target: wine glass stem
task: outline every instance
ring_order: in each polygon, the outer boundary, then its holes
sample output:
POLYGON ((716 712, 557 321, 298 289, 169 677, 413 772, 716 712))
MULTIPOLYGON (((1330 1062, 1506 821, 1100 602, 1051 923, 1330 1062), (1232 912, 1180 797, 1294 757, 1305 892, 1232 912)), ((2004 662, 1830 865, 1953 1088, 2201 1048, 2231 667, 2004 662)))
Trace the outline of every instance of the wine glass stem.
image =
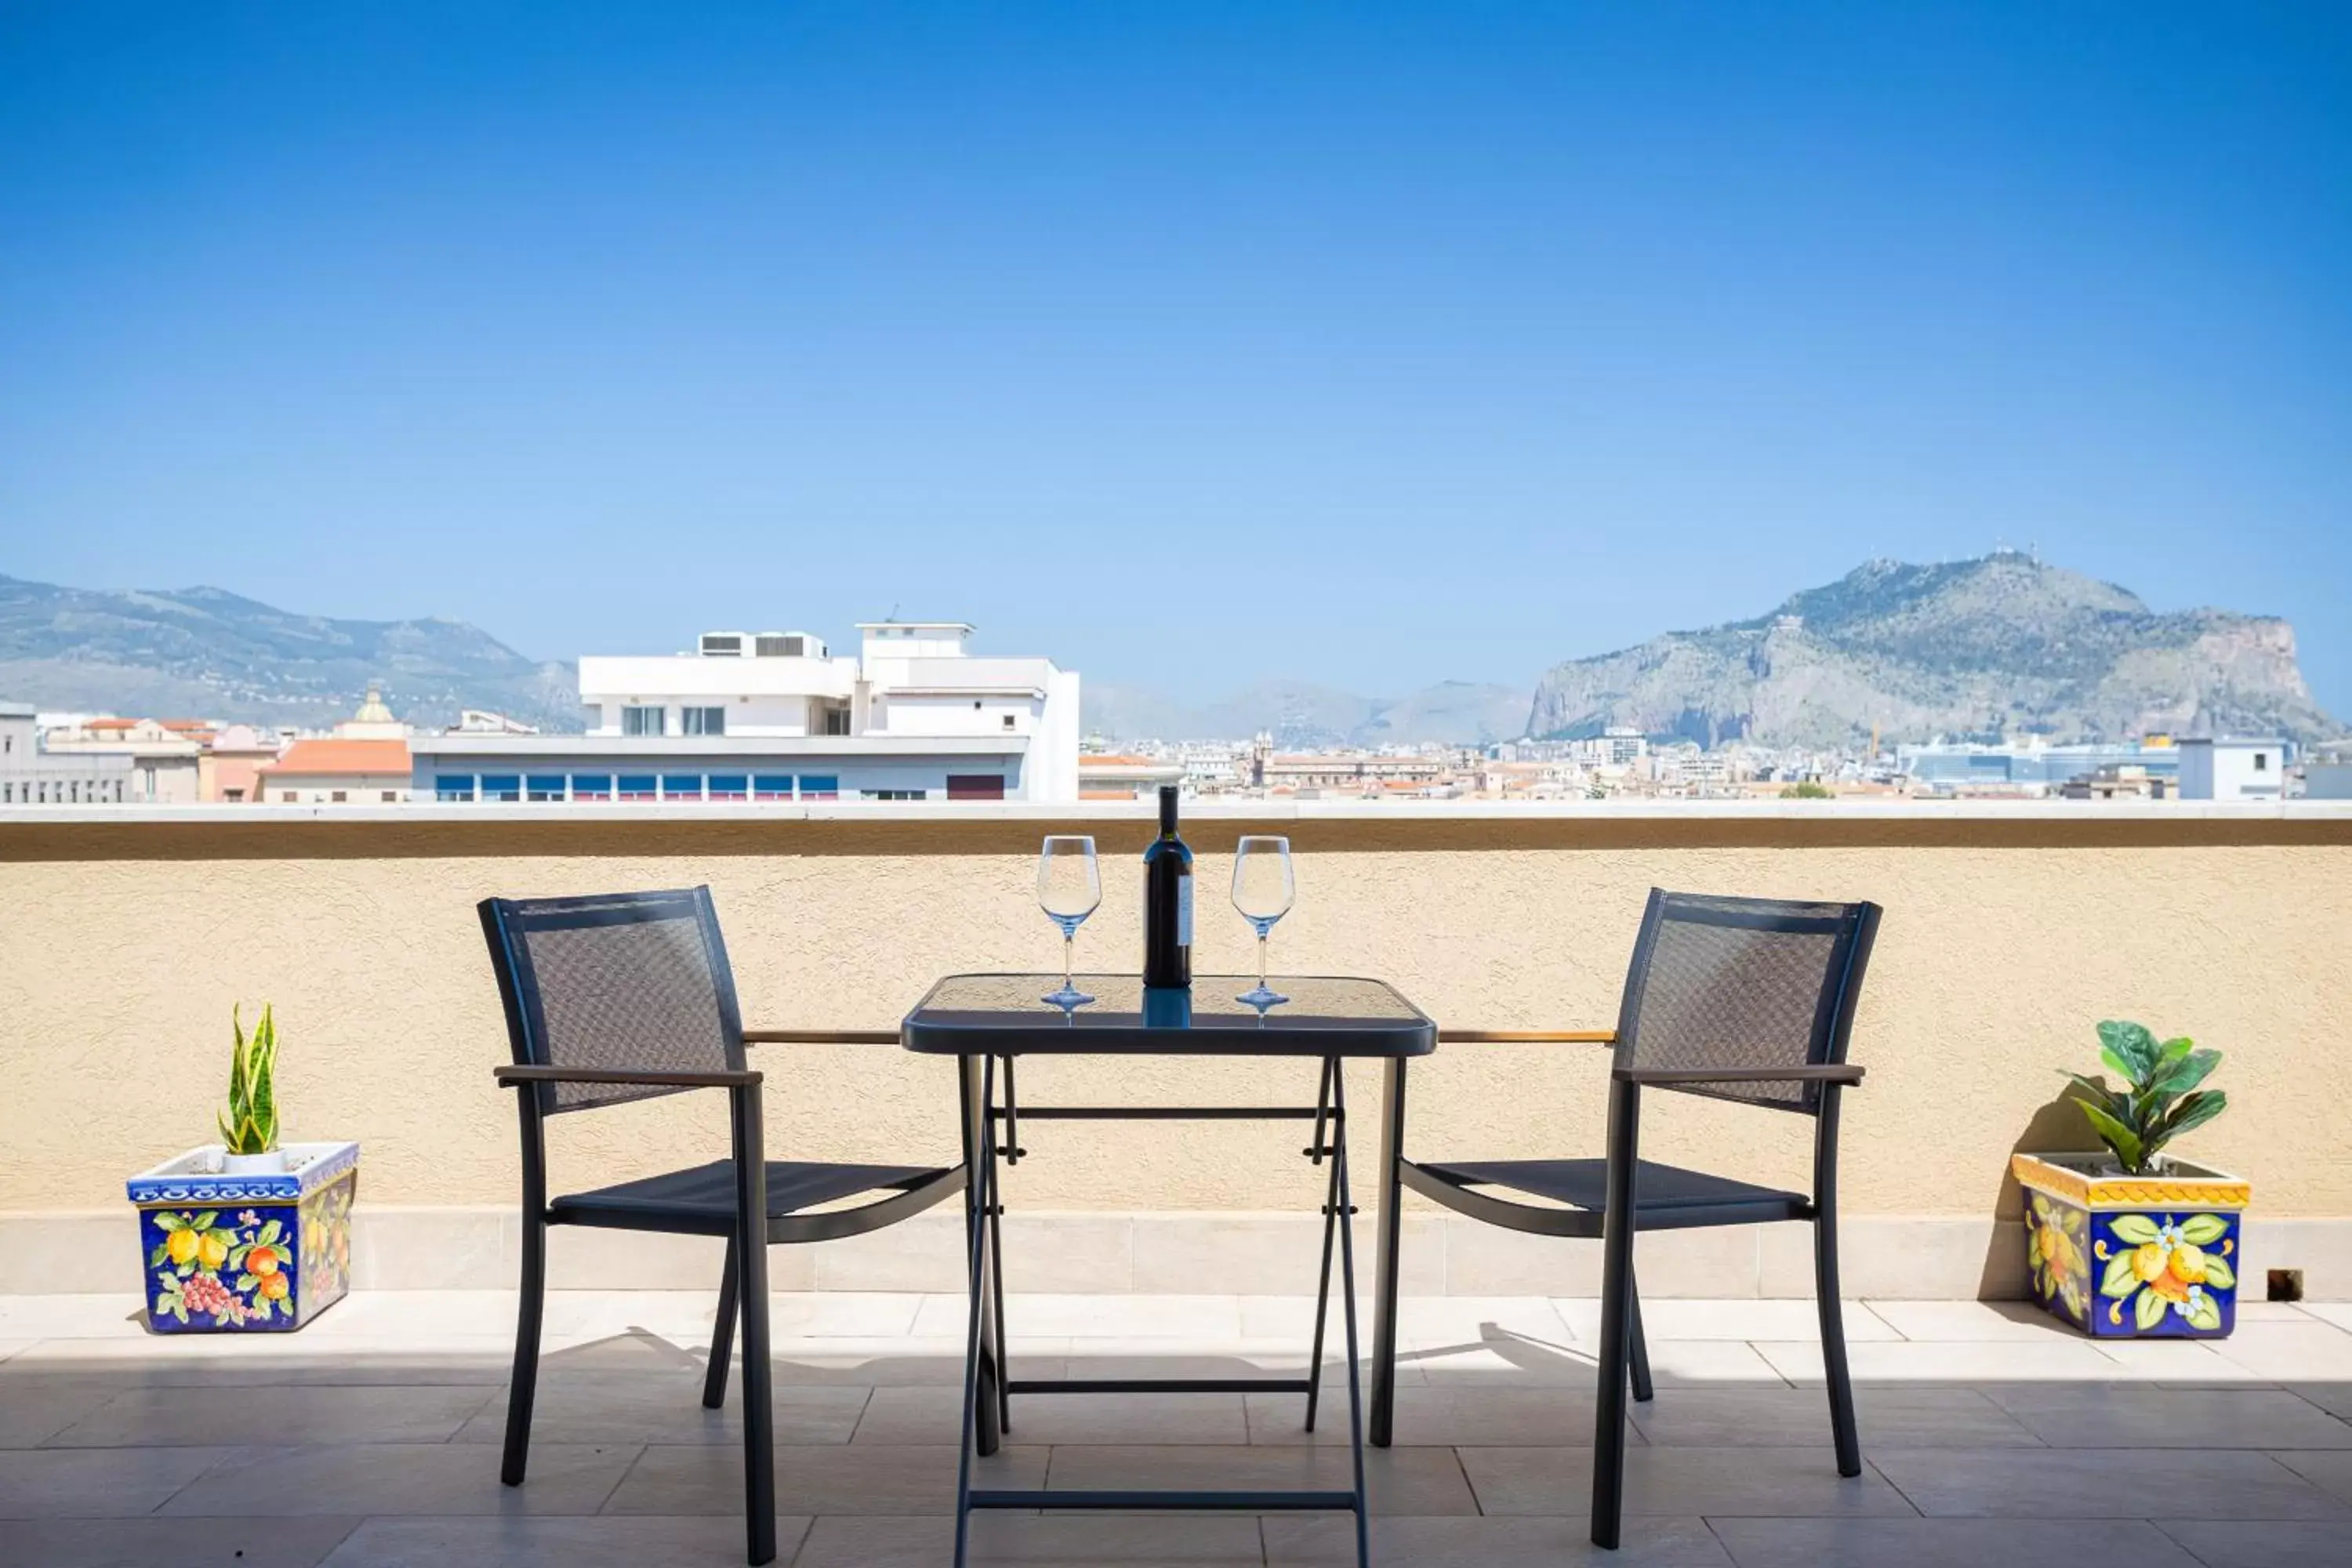
POLYGON ((1268 957, 1268 931, 1262 928, 1259 932, 1259 966, 1258 984, 1261 993, 1267 988, 1268 957))
POLYGON ((1074 951, 1075 931, 1065 930, 1065 993, 1074 990, 1074 951))

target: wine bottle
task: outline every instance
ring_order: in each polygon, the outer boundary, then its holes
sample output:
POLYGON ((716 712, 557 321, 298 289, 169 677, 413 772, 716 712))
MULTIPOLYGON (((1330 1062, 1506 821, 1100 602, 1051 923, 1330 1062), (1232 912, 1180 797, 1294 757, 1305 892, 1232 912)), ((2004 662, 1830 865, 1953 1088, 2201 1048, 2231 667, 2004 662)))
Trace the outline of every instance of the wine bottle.
POLYGON ((1180 988, 1190 987, 1193 915, 1192 853, 1178 835, 1178 788, 1171 784, 1161 786, 1159 798, 1160 835, 1145 853, 1145 944, 1143 981, 1146 987, 1180 988))

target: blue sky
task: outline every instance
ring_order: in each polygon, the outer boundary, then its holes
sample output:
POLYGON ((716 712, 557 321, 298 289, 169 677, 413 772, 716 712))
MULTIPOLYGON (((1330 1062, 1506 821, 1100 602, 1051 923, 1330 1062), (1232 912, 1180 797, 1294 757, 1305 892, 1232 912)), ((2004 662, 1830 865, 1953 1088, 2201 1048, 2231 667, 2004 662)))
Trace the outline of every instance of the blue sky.
POLYGON ((1957 558, 2007 540, 2175 607, 2205 603, 2293 616, 2321 700, 2352 708, 2352 5, 1217 5, 190 6, 14 2, 0 9, 0 573, 97 586, 215 584, 320 614, 463 616, 537 656, 680 647, 702 626, 845 628, 891 610, 979 622, 984 645, 1200 696, 1278 674, 1387 692, 1446 676, 1525 683, 1556 659, 1763 608, 1874 555, 1957 558))

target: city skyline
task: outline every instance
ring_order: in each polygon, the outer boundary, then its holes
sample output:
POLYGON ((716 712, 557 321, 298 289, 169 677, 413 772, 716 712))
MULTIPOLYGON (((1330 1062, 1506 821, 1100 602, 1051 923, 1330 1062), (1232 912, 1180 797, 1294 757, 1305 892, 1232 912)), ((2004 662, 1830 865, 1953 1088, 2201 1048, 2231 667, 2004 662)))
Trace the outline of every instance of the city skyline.
POLYGON ((2294 620, 2321 701, 2352 710, 2352 546, 2337 523, 2352 474, 2352 26, 2337 15, 2135 10, 2129 25, 2027 6, 1724 15, 1520 7, 1142 14, 1045 6, 814 14, 411 10, 365 20, 153 12, 142 26, 57 7, 0 20, 0 200, 21 219, 0 264, 0 490, 13 575, 101 587, 205 582, 311 614, 465 618, 535 657, 682 646, 703 628, 803 624, 829 635, 890 609, 971 618, 992 646, 1042 647, 1090 676, 1202 698, 1276 675, 1390 695, 1444 677, 1524 685, 1554 662, 1760 611, 1871 556, 1954 560, 2007 542, 2136 590, 2161 611, 2208 603, 2294 620))

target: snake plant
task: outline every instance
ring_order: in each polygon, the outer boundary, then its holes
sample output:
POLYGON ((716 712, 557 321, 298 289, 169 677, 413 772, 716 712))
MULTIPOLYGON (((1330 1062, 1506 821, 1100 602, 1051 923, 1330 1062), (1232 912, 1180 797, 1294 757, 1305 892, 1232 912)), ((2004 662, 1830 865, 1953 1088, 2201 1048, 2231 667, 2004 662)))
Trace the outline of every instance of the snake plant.
POLYGON ((232 1009, 235 1040, 227 1107, 216 1117, 226 1153, 249 1156, 269 1152, 278 1147, 278 1114, 274 1093, 274 1068, 278 1046, 271 1007, 267 1004, 250 1037, 241 1026, 241 1007, 232 1009))
POLYGON ((2227 1106, 2224 1092, 2198 1088, 2222 1058, 2219 1050, 2196 1048, 2187 1037, 2158 1043, 2150 1030, 2137 1023, 2109 1020, 2098 1024, 2102 1062, 2125 1079, 2122 1089, 2109 1089, 2105 1078, 2066 1072, 2078 1089, 2077 1104, 2128 1174, 2144 1175, 2161 1168, 2158 1153, 2170 1140, 2212 1119, 2227 1106))

